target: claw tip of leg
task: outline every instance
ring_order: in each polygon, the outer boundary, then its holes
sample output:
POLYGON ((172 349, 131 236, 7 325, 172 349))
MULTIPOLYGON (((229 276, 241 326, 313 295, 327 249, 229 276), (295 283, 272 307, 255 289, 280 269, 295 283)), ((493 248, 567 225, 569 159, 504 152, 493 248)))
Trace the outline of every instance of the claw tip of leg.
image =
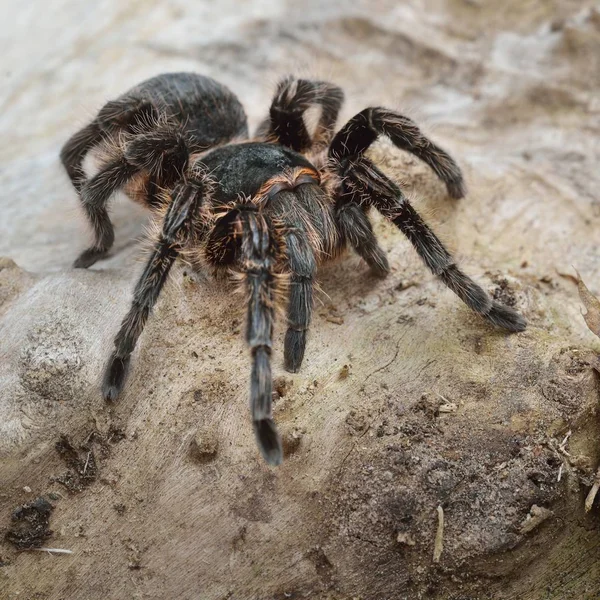
POLYGON ((447 189, 450 196, 454 199, 459 199, 463 198, 466 194, 467 190, 464 182, 461 178, 460 180, 453 182, 447 182, 447 189))
POLYGON ((283 452, 281 440, 274 423, 273 419, 261 419, 263 420, 253 422, 258 445, 262 455, 266 462, 272 466, 277 466, 281 464, 283 460, 283 452))
POLYGON ((104 400, 108 402, 113 402, 118 398, 119 392, 116 386, 108 385, 103 386, 102 392, 104 400))
POLYGON ((512 332, 521 332, 525 330, 527 326, 527 322, 525 318, 514 310, 497 302, 494 302, 490 311, 486 316, 493 324, 506 330, 512 332))
POLYGON ((75 268, 87 268, 91 266, 96 263, 99 259, 103 257, 106 253, 105 251, 100 251, 93 248, 90 248, 81 253, 79 257, 74 261, 73 266, 75 268))

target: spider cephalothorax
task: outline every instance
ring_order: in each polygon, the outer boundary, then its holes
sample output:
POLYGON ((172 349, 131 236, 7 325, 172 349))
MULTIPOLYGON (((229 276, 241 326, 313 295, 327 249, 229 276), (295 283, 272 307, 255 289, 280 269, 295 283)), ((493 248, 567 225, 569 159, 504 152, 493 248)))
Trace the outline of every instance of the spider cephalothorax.
POLYGON ((389 274, 389 263, 373 232, 368 213, 372 207, 389 219, 405 234, 428 267, 473 310, 498 327, 511 331, 522 331, 526 321, 513 310, 495 301, 462 270, 398 188, 364 153, 381 134, 425 162, 446 185, 450 197, 461 198, 465 192, 462 174, 452 157, 424 136, 411 120, 384 108, 366 108, 347 122, 337 134, 334 129, 344 93, 332 84, 288 77, 280 81, 268 115, 251 141, 247 140, 246 114, 231 91, 210 79, 194 74, 167 74, 150 79, 104 107, 93 122, 66 142, 61 156, 95 231, 95 244, 78 258, 74 266, 87 267, 110 250, 114 237, 106 206, 111 195, 121 188, 133 198, 144 202, 157 216, 160 228, 150 257, 134 291, 133 303, 115 339, 115 348, 106 367, 102 389, 105 399, 115 400, 125 384, 130 356, 174 263, 178 257, 197 265, 201 261, 242 274, 248 290, 247 340, 252 352, 251 397, 252 418, 259 447, 267 462, 278 465, 282 458, 281 443, 272 418, 272 387, 270 363, 277 281, 285 275, 288 300, 284 358, 285 368, 295 373, 302 363, 313 304, 313 289, 318 264, 340 253, 349 243, 379 277, 389 274), (81 166, 87 151, 102 143, 106 149, 99 173, 87 180, 81 166), (322 109, 315 130, 309 133, 303 113, 313 105, 322 109))

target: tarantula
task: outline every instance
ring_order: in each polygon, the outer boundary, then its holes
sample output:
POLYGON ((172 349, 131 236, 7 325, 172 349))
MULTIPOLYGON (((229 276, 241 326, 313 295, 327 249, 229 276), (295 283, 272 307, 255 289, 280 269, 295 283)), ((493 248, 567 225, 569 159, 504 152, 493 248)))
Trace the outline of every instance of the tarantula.
POLYGON ((287 328, 284 347, 284 363, 287 370, 296 373, 302 364, 313 303, 313 290, 318 264, 341 253, 348 244, 363 258, 377 277, 390 273, 386 255, 376 240, 368 214, 373 207, 403 231, 429 269, 467 305, 494 325, 509 331, 522 331, 527 323, 517 312, 497 302, 462 271, 448 251, 403 195, 401 189, 364 155, 379 136, 386 136, 398 147, 423 160, 446 185, 449 196, 460 199, 466 192, 461 171, 450 155, 427 138, 411 120, 386 108, 369 107, 356 114, 336 133, 334 127, 345 95, 332 83, 287 77, 279 82, 267 117, 260 125, 253 140, 249 140, 245 111, 233 93, 212 79, 191 73, 174 73, 151 78, 103 107, 89 125, 74 135, 62 148, 61 159, 77 191, 95 234, 94 245, 82 253, 73 266, 88 267, 107 254, 115 238, 107 210, 108 199, 119 189, 154 212, 160 227, 150 256, 135 289, 132 304, 114 341, 114 349, 105 369, 102 390, 105 400, 115 400, 125 385, 131 354, 177 258, 196 266, 204 263, 241 274, 247 287, 247 339, 252 355, 250 401, 253 424, 258 445, 266 461, 274 466, 282 461, 282 445, 272 417, 272 379, 270 362, 278 281, 287 279, 287 328), (102 148, 100 172, 87 179, 81 164, 91 148, 102 148), (321 111, 314 130, 310 131, 304 113, 313 106, 321 111))

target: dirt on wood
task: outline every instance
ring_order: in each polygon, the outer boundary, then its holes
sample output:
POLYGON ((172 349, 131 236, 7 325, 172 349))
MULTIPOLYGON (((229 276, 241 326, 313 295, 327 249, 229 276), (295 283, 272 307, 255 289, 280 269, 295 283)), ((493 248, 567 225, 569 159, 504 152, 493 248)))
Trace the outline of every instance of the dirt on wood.
POLYGON ((299 3, 268 1, 214 5, 207 2, 53 3, 52 14, 37 0, 30 10, 3 22, 6 40, 0 183, 0 396, 0 597, 12 600, 180 599, 459 600, 596 600, 600 586, 600 511, 597 498, 587 513, 585 503, 600 464, 599 340, 585 325, 574 266, 595 298, 599 296, 600 146, 600 12, 592 1, 564 0, 493 3, 464 0, 299 3), (374 226, 393 270, 385 280, 370 277, 365 264, 352 252, 322 269, 305 361, 299 374, 282 370, 283 318, 279 318, 274 354, 274 415, 284 440, 285 462, 277 470, 265 466, 256 448, 248 413, 249 356, 243 337, 246 307, 228 282, 190 276, 185 267, 176 269, 134 353, 128 386, 117 404, 104 403, 98 382, 142 264, 139 240, 148 217, 129 201, 114 203, 117 242, 110 257, 86 271, 70 269, 73 260, 90 240, 75 194, 57 159, 60 146, 108 99, 159 71, 199 71, 225 83, 243 100, 253 128, 265 116, 276 79, 289 72, 334 80, 347 91, 341 122, 368 105, 391 106, 417 120, 428 135, 458 158, 470 188, 466 198, 453 202, 428 167, 382 140, 370 155, 397 182, 470 274, 498 299, 522 313, 530 323, 524 334, 508 335, 490 328, 429 274, 400 232, 377 217, 374 226), (69 550, 72 554, 20 551, 40 545, 69 550))

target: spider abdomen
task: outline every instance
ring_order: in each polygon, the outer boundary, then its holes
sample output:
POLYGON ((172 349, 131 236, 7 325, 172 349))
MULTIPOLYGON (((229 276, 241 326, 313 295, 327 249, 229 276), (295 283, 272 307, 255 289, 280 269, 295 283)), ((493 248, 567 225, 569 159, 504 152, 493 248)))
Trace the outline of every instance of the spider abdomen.
MULTIPOLYGON (((159 75, 142 82, 115 100, 114 104, 138 104, 148 103, 152 108, 153 118, 171 121, 183 129, 199 148, 206 149, 220 142, 227 141, 237 137, 247 137, 248 132, 246 115, 242 105, 235 95, 226 87, 213 79, 199 74, 187 72, 179 72, 159 75)), ((108 103, 99 115, 107 112, 108 103)))

